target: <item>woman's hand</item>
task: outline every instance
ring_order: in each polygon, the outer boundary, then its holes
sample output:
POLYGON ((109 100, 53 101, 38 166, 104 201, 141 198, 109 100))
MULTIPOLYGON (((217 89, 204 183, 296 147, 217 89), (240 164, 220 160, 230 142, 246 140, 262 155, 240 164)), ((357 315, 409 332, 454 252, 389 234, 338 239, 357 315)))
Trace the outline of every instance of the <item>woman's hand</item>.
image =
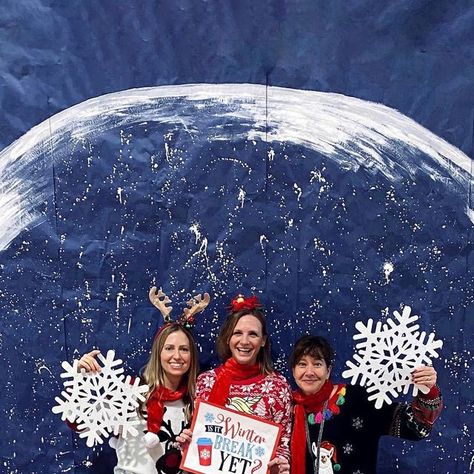
POLYGON ((436 384, 437 378, 437 372, 433 367, 429 366, 422 366, 415 369, 412 373, 412 382, 417 385, 423 385, 430 389, 436 384))
POLYGON ((101 368, 96 359, 97 356, 100 352, 100 350, 94 350, 82 356, 78 364, 78 369, 80 372, 83 368, 87 372, 100 372, 101 368))
POLYGON ((285 458, 281 457, 276 457, 268 463, 268 466, 270 470, 270 474, 288 474, 290 471, 290 466, 288 462, 285 458))
POLYGON ((182 431, 176 438, 176 441, 179 445, 179 449, 183 450, 188 446, 191 441, 193 433, 190 429, 185 428, 182 431))

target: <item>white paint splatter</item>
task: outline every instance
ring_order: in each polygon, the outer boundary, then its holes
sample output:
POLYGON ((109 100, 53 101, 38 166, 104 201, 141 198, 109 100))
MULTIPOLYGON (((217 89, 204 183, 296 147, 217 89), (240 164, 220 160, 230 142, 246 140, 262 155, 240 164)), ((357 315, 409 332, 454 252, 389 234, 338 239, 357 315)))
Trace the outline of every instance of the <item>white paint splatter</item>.
POLYGON ((38 373, 41 374, 42 370, 46 370, 51 376, 52 374, 51 370, 47 366, 43 364, 44 365, 41 365, 38 369, 38 373))
MULTIPOLYGON (((465 199, 467 216, 474 222, 474 211, 468 197, 470 180, 473 176, 472 160, 461 151, 395 110, 379 104, 337 94, 244 84, 193 84, 127 90, 94 98, 60 112, 30 130, 22 137, 0 152, 0 250, 4 250, 21 231, 39 224, 47 218, 41 208, 53 193, 49 178, 51 166, 66 156, 73 156, 72 150, 86 138, 90 140, 111 129, 125 129, 134 123, 164 123, 190 131, 194 137, 212 142, 244 139, 302 146, 321 154, 348 170, 356 170, 362 167, 372 173, 380 173, 392 182, 409 176, 415 179, 420 172, 451 187, 465 199), (200 128, 202 113, 216 119, 211 131, 200 128), (228 128, 229 116, 237 126, 228 128), (176 107, 165 107, 172 100, 176 107)), ((172 151, 165 142, 166 159, 172 159, 172 151)), ((127 137, 123 137, 124 144, 128 144, 127 137)))
POLYGON ((189 230, 195 234, 195 243, 197 244, 201 237, 200 228, 200 227, 199 223, 195 223, 190 226, 189 230))
POLYGON ((314 248, 324 254, 329 256, 333 253, 332 252, 328 247, 327 249, 328 245, 323 242, 318 238, 314 238, 313 240, 314 244, 314 248))
POLYGON ((311 177, 310 178, 310 183, 314 183, 312 182, 317 181, 320 183, 326 183, 327 181, 322 174, 323 173, 319 170, 314 170, 310 172, 311 177))
POLYGON ((293 188, 297 196, 297 201, 299 202, 302 195, 302 189, 296 184, 298 183, 294 183, 293 188))
POLYGON ((243 188, 239 188, 238 200, 240 201, 240 207, 242 208, 244 207, 244 203, 246 195, 246 193, 244 189, 243 188))
POLYGON ((217 277, 213 272, 210 265, 208 253, 207 251, 208 247, 208 238, 202 238, 200 246, 198 250, 192 254, 192 255, 188 260, 184 266, 189 266, 192 261, 199 258, 199 257, 203 257, 205 262, 206 268, 210 277, 213 282, 217 282, 217 277))
POLYGON ((201 257, 204 259, 205 265, 212 282, 217 282, 217 278, 213 271, 212 271, 207 250, 208 248, 208 239, 202 236, 199 223, 195 223, 190 226, 189 230, 194 233, 196 238, 194 243, 199 244, 199 249, 195 252, 190 257, 185 264, 185 266, 189 266, 192 262, 201 257))
POLYGON ((268 241, 267 237, 263 234, 262 236, 261 234, 259 241, 260 239, 260 245, 263 253, 265 254, 265 247, 268 242, 268 241))
POLYGON ((123 189, 120 187, 119 186, 116 192, 117 199, 119 200, 120 204, 123 204, 122 197, 122 195, 123 189))
POLYGON ((386 281, 387 284, 390 283, 391 277, 389 276, 393 273, 394 269, 394 265, 390 262, 385 262, 383 265, 383 269, 384 277, 386 281))
POLYGON ((247 170, 249 174, 250 174, 252 170, 248 163, 246 163, 240 159, 227 157, 220 157, 210 161, 209 164, 211 165, 217 162, 229 162, 237 164, 241 166, 247 170))
POLYGON ((119 313, 120 308, 122 300, 126 297, 125 296, 122 292, 118 292, 116 298, 116 312, 119 313))
POLYGON ((166 160, 169 163, 171 163, 171 151, 169 146, 168 143, 165 142, 164 144, 166 160))

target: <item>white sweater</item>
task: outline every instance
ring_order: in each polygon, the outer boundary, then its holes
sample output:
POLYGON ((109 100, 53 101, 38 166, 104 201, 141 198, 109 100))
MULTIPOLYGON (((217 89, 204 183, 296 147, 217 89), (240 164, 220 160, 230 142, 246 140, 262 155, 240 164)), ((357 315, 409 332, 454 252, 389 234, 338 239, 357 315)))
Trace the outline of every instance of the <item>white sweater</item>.
POLYGON ((117 442, 116 452, 118 460, 117 464, 114 470, 114 474, 161 474, 176 473, 176 462, 178 466, 182 458, 180 452, 175 448, 174 443, 176 436, 180 434, 185 425, 184 405, 182 400, 170 402, 165 402, 165 408, 162 426, 158 435, 162 440, 159 445, 151 449, 147 449, 143 440, 143 434, 146 432, 147 426, 146 420, 140 418, 137 427, 139 434, 135 437, 119 438, 117 442))

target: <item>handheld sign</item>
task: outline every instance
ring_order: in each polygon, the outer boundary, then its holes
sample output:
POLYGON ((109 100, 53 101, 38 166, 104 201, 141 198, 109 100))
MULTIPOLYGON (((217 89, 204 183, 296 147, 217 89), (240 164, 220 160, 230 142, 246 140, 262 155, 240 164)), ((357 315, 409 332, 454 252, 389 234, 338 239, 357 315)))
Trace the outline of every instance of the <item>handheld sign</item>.
POLYGON ((191 429, 193 433, 192 441, 184 452, 180 468, 186 471, 198 474, 238 473, 243 474, 263 474, 267 472, 267 464, 274 457, 277 444, 280 438, 281 426, 254 416, 236 412, 207 402, 198 401, 193 418, 191 429))

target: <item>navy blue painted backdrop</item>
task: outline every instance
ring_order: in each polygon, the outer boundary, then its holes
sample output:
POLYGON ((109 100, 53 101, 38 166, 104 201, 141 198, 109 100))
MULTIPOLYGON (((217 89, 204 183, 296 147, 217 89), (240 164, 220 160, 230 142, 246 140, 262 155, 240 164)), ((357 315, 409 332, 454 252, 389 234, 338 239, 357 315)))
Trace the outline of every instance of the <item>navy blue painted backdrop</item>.
MULTIPOLYGON (((473 367, 473 226, 465 209, 472 205, 469 179, 463 192, 421 173, 402 172, 395 182, 369 168, 350 169, 304 147, 260 139, 215 141, 199 136, 212 136, 213 127, 234 126, 231 113, 225 118, 199 117, 199 128, 190 130, 162 124, 135 123, 81 136, 62 157, 42 156, 35 162, 50 193, 40 207, 44 222, 21 232, 0 255, 1 379, 1 471, 11 473, 110 472, 114 455, 108 448, 88 449, 50 411, 60 387, 60 361, 73 359, 92 347, 116 349, 131 374, 144 364, 158 320, 146 297, 150 285, 162 285, 179 308, 192 290, 209 291, 214 298, 197 333, 204 368, 216 363, 211 340, 223 319, 225 303, 239 291, 256 292, 267 306, 276 362, 282 371, 293 340, 306 331, 325 334, 337 345, 337 376, 352 353, 353 322, 370 317, 382 319, 401 304, 410 304, 425 330, 434 330, 446 343, 436 364, 447 407, 428 441, 414 444, 388 439, 382 442, 379 464, 382 473, 473 473, 473 367), (387 281, 382 270, 386 261, 395 269, 387 281)), ((4 0, 0 6, 0 146, 2 150, 37 124, 75 104, 104 94, 144 86, 193 83, 250 83, 338 93, 380 103, 398 110, 472 157, 474 94, 474 8, 470 1, 238 1, 104 1, 4 0)), ((4 196, 7 173, 0 175, 0 196, 4 196)), ((169 114, 182 112, 178 102, 169 114)))

